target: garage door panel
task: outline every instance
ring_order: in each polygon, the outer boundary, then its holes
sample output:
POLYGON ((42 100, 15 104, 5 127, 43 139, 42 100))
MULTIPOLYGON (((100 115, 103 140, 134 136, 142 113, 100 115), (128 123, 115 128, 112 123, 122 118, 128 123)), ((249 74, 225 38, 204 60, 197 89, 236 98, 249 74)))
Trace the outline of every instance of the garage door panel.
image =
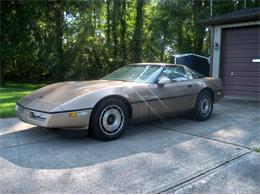
POLYGON ((237 57, 235 56, 243 57, 252 58, 250 57, 257 58, 259 56, 260 59, 260 51, 257 49, 242 49, 244 50, 240 49, 242 50, 232 49, 228 49, 230 50, 224 50, 225 52, 225 57, 237 57))
POLYGON ((238 77, 257 77, 258 79, 259 75, 260 72, 256 71, 249 71, 251 72, 245 71, 237 71, 237 69, 233 69, 235 70, 224 71, 224 76, 230 76, 232 75, 238 77))
POLYGON ((241 91, 241 90, 243 91, 259 93, 260 92, 260 88, 259 87, 247 86, 242 86, 230 85, 226 85, 225 87, 224 85, 224 90, 225 90, 241 91))
POLYGON ((259 86, 260 84, 259 85, 260 78, 258 77, 251 77, 247 76, 249 77, 244 76, 246 77, 230 76, 224 76, 223 79, 224 81, 222 82, 227 83, 237 83, 241 85, 242 87, 242 85, 253 84, 252 86, 259 86))
POLYGON ((228 37, 239 36, 243 35, 244 36, 253 35, 257 35, 260 31, 260 27, 258 26, 253 26, 255 27, 244 28, 240 28, 230 29, 225 32, 225 36, 228 37))
POLYGON ((228 76, 224 76, 223 79, 223 84, 226 85, 234 85, 247 86, 251 86, 258 87, 259 85, 259 81, 260 83, 259 77, 238 77, 232 76, 234 77, 228 76))
POLYGON ((260 43, 259 39, 255 39, 253 40, 237 40, 231 41, 229 40, 227 44, 228 45, 232 45, 236 46, 234 45, 239 45, 238 41, 239 42, 242 44, 251 44, 255 43, 259 44, 260 43))
MULTIPOLYGON (((254 42, 258 43, 260 42, 260 38, 256 37, 258 35, 255 35, 256 38, 254 39, 256 40, 252 40, 249 36, 234 36, 229 38, 225 37, 224 40, 225 41, 226 41, 228 45, 232 44, 243 43, 254 43, 254 42)), ((254 36, 254 35, 250 35, 253 36, 254 36)))
POLYGON ((227 71, 247 71, 247 72, 251 71, 255 71, 259 72, 260 70, 260 63, 225 63, 225 66, 223 68, 224 72, 227 71))
POLYGON ((228 57, 224 56, 223 60, 223 64, 224 62, 225 64, 228 63, 252 63, 252 59, 255 59, 252 57, 228 57))
POLYGON ((227 50, 231 49, 235 50, 246 49, 254 49, 258 50, 257 49, 259 50, 259 42, 255 42, 253 43, 248 43, 242 44, 238 43, 234 44, 227 44, 223 46, 223 50, 227 50))
POLYGON ((226 57, 230 57, 233 58, 231 57, 241 56, 238 58, 249 58, 249 62, 252 62, 252 59, 259 58, 259 56, 257 54, 253 55, 252 55, 245 53, 240 55, 233 53, 231 54, 226 55, 226 57))
POLYGON ((258 99, 259 101, 260 95, 258 92, 254 92, 240 91, 239 91, 228 90, 223 92, 225 93, 223 94, 232 96, 247 97, 251 97, 255 99, 258 99))
MULTIPOLYGON (((224 41, 227 40, 240 40, 245 39, 243 40, 248 40, 248 33, 241 34, 239 33, 234 33, 231 35, 225 35, 224 40, 224 41)), ((256 39, 260 40, 260 37, 257 37, 258 36, 260 32, 260 31, 255 31, 255 32, 250 34, 250 36, 253 36, 258 38, 256 39)))

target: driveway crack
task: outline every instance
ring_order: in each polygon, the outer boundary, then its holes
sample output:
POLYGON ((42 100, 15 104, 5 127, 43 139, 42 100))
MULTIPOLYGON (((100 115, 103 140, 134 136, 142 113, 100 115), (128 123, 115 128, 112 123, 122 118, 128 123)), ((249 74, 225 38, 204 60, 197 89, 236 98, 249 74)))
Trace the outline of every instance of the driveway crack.
POLYGON ((180 188, 181 186, 186 185, 190 183, 199 178, 205 177, 207 175, 211 174, 217 170, 218 169, 223 168, 239 160, 252 153, 255 150, 251 149, 253 150, 248 151, 233 158, 220 163, 211 168, 209 168, 203 171, 200 171, 194 174, 189 179, 185 179, 181 181, 177 184, 169 184, 154 190, 153 190, 147 193, 149 194, 162 193, 166 192, 170 190, 174 191, 174 189, 176 190, 180 188))

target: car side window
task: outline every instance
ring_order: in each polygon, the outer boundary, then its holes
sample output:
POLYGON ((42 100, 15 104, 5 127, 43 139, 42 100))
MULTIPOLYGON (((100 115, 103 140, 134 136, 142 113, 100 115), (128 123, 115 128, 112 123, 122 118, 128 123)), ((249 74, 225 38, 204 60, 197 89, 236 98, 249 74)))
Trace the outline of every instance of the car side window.
POLYGON ((194 79, 204 78, 205 76, 199 73, 198 72, 191 69, 190 68, 190 72, 193 80, 194 79))
POLYGON ((184 81, 188 80, 188 77, 183 67, 179 66, 166 66, 162 73, 161 77, 166 77, 172 80, 173 82, 184 81))

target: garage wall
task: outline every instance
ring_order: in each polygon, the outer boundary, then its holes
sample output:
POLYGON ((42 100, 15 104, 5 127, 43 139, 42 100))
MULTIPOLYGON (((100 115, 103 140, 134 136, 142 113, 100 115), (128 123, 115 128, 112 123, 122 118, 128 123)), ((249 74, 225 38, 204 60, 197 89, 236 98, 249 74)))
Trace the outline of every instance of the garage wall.
POLYGON ((229 95, 245 97, 250 97, 260 99, 260 63, 252 62, 253 59, 260 59, 260 25, 256 26, 235 28, 222 29, 222 34, 220 60, 220 76, 223 80, 225 94, 229 95))

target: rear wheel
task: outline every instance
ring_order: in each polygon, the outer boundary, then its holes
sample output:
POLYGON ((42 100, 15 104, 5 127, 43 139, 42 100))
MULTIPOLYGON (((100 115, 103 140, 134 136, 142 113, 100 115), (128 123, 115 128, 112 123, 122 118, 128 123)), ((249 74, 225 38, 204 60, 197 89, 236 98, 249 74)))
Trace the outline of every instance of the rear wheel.
POLYGON ((123 134, 127 127, 129 119, 129 114, 128 109, 125 103, 120 100, 116 99, 107 99, 98 104, 94 111, 93 110, 93 114, 91 118, 91 126, 90 133, 95 137, 99 139, 106 140, 113 140, 118 138, 123 134))
POLYGON ((209 118, 210 118, 213 108, 213 99, 212 94, 208 91, 203 91, 198 95, 195 107, 193 111, 193 117, 198 120, 203 121, 208 119, 209 118))

